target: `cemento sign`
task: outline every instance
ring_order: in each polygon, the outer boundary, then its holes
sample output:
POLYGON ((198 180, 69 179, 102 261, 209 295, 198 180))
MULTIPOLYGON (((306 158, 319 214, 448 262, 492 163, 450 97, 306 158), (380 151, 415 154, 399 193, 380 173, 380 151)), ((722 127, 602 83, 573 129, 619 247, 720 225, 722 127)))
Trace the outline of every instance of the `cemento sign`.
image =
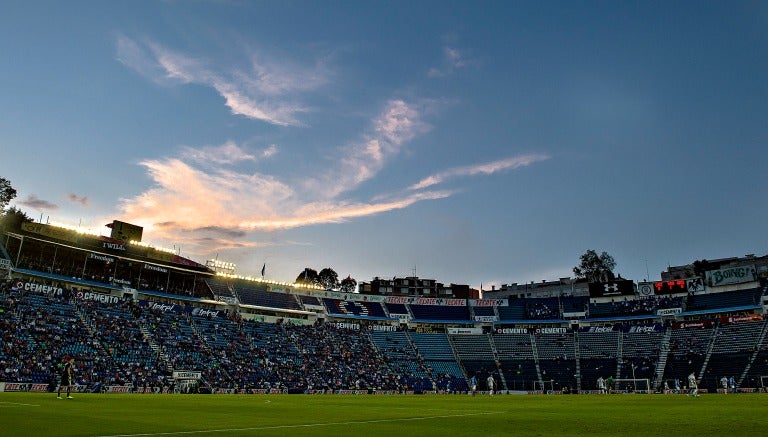
POLYGON ((662 316, 670 315, 674 315, 678 314, 682 312, 682 308, 669 308, 665 309, 658 309, 657 311, 657 315, 662 316))
POLYGON ((193 371, 174 371, 173 374, 173 378, 176 379, 201 379, 201 372, 193 371))
POLYGON ((63 294, 63 289, 59 287, 52 286, 27 282, 23 281, 17 281, 14 285, 16 289, 21 290, 44 294, 48 295, 59 296, 63 294))

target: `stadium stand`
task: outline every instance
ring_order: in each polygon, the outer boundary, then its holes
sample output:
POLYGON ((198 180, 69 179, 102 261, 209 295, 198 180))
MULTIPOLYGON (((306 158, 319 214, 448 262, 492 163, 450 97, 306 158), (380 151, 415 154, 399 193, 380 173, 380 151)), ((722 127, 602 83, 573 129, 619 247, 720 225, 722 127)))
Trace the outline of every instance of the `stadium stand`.
POLYGON ((149 340, 143 333, 138 320, 142 311, 134 302, 127 300, 121 300, 115 303, 104 303, 93 300, 79 302, 78 309, 83 315, 86 325, 90 327, 90 333, 100 344, 107 355, 104 360, 114 367, 108 374, 104 374, 100 382, 105 385, 119 385, 130 384, 136 386, 157 386, 167 384, 168 371, 167 362, 161 360, 159 352, 153 348, 149 340))
POLYGON ((502 321, 521 321, 526 320, 526 308, 525 301, 521 299, 509 299, 509 304, 506 306, 498 306, 499 319, 502 321))
POLYGON ((671 333, 670 342, 670 351, 667 360, 663 379, 667 380, 678 379, 685 381, 689 373, 694 372, 699 377, 708 350, 714 334, 714 328, 710 327, 696 327, 692 328, 687 328, 673 329, 671 333))
POLYGON ((357 318, 364 319, 371 319, 388 320, 381 303, 376 302, 356 301, 349 301, 336 299, 324 298, 322 300, 329 314, 336 316, 357 318))
POLYGON ((498 372, 495 356, 489 335, 482 334, 478 335, 464 335, 450 335, 449 337, 455 348, 460 363, 469 377, 476 376, 482 387, 489 374, 498 372))
POLYGON ((495 306, 489 306, 485 307, 479 306, 471 307, 474 316, 489 317, 497 317, 496 308, 495 306))
POLYGON ((76 358, 78 383, 96 391, 105 386, 128 385, 137 393, 160 388, 173 390, 173 372, 184 370, 202 373, 202 386, 228 391, 275 390, 300 393, 316 390, 422 392, 461 392, 467 390, 467 377, 476 376, 483 390, 487 374, 493 373, 503 390, 575 389, 594 390, 598 376, 628 379, 668 380, 685 378, 691 371, 700 376, 702 389, 716 390, 721 376, 735 377, 739 387, 763 387, 768 381, 768 322, 760 312, 765 286, 746 290, 683 296, 658 296, 592 304, 585 298, 508 299, 509 305, 484 307, 428 305, 384 304, 356 297, 347 300, 271 291, 265 283, 206 281, 211 295, 222 296, 229 292, 248 308, 263 308, 265 316, 236 312, 237 305, 154 291, 140 291, 131 296, 103 283, 101 289, 114 295, 87 292, 77 289, 87 283, 77 278, 66 281, 76 288, 58 287, 58 274, 18 269, 30 279, 0 283, 0 382, 42 383, 54 389, 59 364, 69 355, 76 358), (499 318, 492 334, 447 334, 446 324, 475 327, 477 317, 499 318), (586 306, 590 312, 586 320, 594 325, 596 312, 611 322, 575 330, 559 318, 563 312, 582 312, 586 306), (657 317, 656 310, 679 307, 687 319, 657 317), (388 315, 414 315, 409 330, 388 315), (295 318, 283 317, 283 310, 301 310, 304 305, 314 306, 313 312, 297 311, 295 318), (509 321, 524 322, 524 328, 503 329, 509 321))
POLYGON ((210 288, 211 294, 217 297, 233 298, 237 297, 232 287, 232 286, 214 279, 207 279, 205 282, 208 286, 210 288))
POLYGON ((563 333, 542 333, 534 335, 539 355, 539 360, 541 372, 541 379, 544 381, 553 381, 555 391, 566 387, 571 388, 576 386, 577 375, 576 368, 574 336, 572 332, 567 332, 563 333))
POLYGON ((765 321, 763 329, 760 338, 753 355, 753 360, 750 365, 745 371, 740 379, 739 386, 756 388, 764 390, 768 390, 768 344, 766 344, 766 331, 768 331, 768 321, 765 321))
POLYGON ((760 299, 764 291, 762 287, 752 289, 728 292, 701 294, 693 294, 688 296, 687 307, 687 311, 708 310, 718 309, 723 310, 732 308, 751 307, 756 307, 760 305, 760 299))
POLYGON ((536 388, 534 382, 539 379, 537 373, 534 354, 531 343, 531 335, 526 333, 524 334, 495 334, 492 338, 495 345, 500 365, 508 390, 533 390, 536 388))
POLYGON ((619 378, 626 379, 647 379, 652 380, 654 377, 664 335, 663 327, 660 325, 649 325, 641 326, 628 326, 626 331, 622 332, 621 345, 622 352, 621 357, 621 365, 619 378))
POLYGON ((304 305, 308 305, 321 306, 322 304, 321 300, 318 298, 314 296, 302 295, 298 295, 301 304, 304 305))
POLYGON ((740 323, 722 324, 718 327, 706 369, 701 377, 700 386, 709 390, 716 391, 719 386, 719 381, 722 376, 739 378, 749 363, 764 327, 764 321, 746 321, 740 323))
POLYGON ((590 332, 577 332, 580 362, 581 384, 582 389, 594 390, 597 389, 597 379, 601 376, 605 378, 616 373, 619 337, 621 333, 616 331, 602 332, 590 332))
POLYGON ((413 344, 423 361, 429 373, 435 373, 443 375, 449 375, 454 378, 454 390, 467 390, 465 375, 457 362, 447 334, 443 333, 428 333, 408 332, 413 344))
POLYGON ((432 389, 431 372, 419 355, 405 331, 371 331, 371 338, 374 344, 377 348, 384 356, 390 367, 396 374, 400 375, 403 386, 410 390, 417 391, 427 391, 432 389))
POLYGON ((244 304, 268 308, 298 310, 302 309, 295 295, 268 291, 267 284, 242 281, 235 284, 233 288, 240 302, 244 304))
POLYGON ((466 323, 470 320, 468 307, 464 306, 448 306, 426 305, 409 305, 415 321, 427 323, 434 322, 446 322, 457 321, 461 323, 466 323))

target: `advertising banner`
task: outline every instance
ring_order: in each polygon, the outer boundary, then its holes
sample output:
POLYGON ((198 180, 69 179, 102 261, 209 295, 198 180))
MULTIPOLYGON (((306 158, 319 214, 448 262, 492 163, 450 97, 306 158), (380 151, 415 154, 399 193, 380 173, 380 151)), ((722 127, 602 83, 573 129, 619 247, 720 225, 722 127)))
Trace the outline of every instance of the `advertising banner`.
POLYGON ((192 307, 190 308, 188 307, 184 309, 189 309, 189 311, 193 316, 208 317, 213 318, 222 317, 226 317, 226 312, 223 310, 216 310, 197 307, 192 307))
POLYGON ((543 328, 529 328, 529 333, 540 334, 564 334, 568 332, 568 328, 562 327, 551 327, 547 328, 541 327, 543 328))
POLYGON ((658 309, 657 311, 657 315, 662 316, 676 315, 682 312, 682 308, 669 308, 665 309, 658 309))
POLYGON ((708 285, 714 287, 735 284, 757 281, 758 278, 754 264, 746 266, 736 267, 715 270, 706 272, 706 281, 708 285))
POLYGON ((625 325, 621 327, 622 331, 629 333, 643 333, 664 332, 664 326, 660 324, 655 324, 653 325, 637 325, 627 326, 625 325))
POLYGON ((128 393, 130 392, 132 387, 129 385, 114 385, 110 386, 106 386, 106 391, 110 393, 128 393))
POLYGON ((13 287, 18 290, 20 290, 42 294, 54 296, 61 296, 63 293, 63 289, 59 287, 33 283, 24 281, 23 280, 19 280, 14 283, 13 287))
POLYGON ((328 325, 335 327, 338 329, 356 330, 360 330, 360 324, 358 323, 342 322, 327 322, 328 325))
POLYGON ((637 294, 641 296, 651 296, 655 295, 655 288, 653 282, 639 282, 637 285, 637 294))
POLYGON ((370 330, 380 332, 394 332, 398 331, 396 326, 388 325, 370 325, 370 330))
POLYGON ((763 320, 763 316, 759 314, 748 314, 744 315, 725 317, 721 317, 720 320, 721 324, 728 324, 748 322, 759 321, 763 320))
POLYGON ((84 291, 80 290, 75 293, 75 298, 82 300, 92 300, 97 301, 103 303, 113 304, 117 303, 122 300, 118 297, 106 294, 93 292, 84 291))
POLYGON ((173 374, 173 378, 176 379, 201 379, 201 372, 197 371, 175 371, 174 369, 173 374))
POLYGON ((528 334, 528 328, 497 328, 496 330, 496 334, 528 334))
POLYGON ((468 302, 469 306, 487 307, 488 306, 508 306, 508 299, 469 299, 468 302))
POLYGON ((616 280, 616 281, 592 283, 589 284, 589 293, 591 298, 599 297, 622 296, 630 296, 635 295, 634 284, 632 280, 616 280))
POLYGON ((703 278, 693 278, 686 280, 686 285, 688 293, 699 293, 705 291, 705 284, 703 278))
POLYGON ((153 302, 144 300, 140 300, 139 305, 149 308, 151 310, 159 311, 165 313, 172 311, 177 313, 181 313, 182 309, 179 305, 175 304, 153 302))
POLYGON ((477 335, 482 334, 482 328, 460 328, 448 327, 447 330, 448 334, 474 335, 477 335))
POLYGON ((402 314, 390 313, 390 317, 398 319, 400 323, 406 323, 410 322, 411 318, 409 314, 402 314))
POLYGON ((677 322, 672 324, 672 329, 701 329, 712 328, 713 324, 713 320, 705 320, 703 321, 695 321, 677 322))

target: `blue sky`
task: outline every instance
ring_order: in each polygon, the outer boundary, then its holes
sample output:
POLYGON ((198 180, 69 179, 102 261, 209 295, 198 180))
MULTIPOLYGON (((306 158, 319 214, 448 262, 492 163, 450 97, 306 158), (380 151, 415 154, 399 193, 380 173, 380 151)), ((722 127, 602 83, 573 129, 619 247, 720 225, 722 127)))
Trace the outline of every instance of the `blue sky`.
POLYGON ((768 184, 768 4, 764 2, 481 2, 233 1, 41 2, 9 1, 0 6, 0 145, 0 175, 9 179, 20 194, 13 203, 35 217, 108 231, 103 225, 116 218, 145 226, 144 241, 167 247, 181 247, 181 254, 201 262, 214 256, 238 263, 240 273, 257 275, 264 262, 268 279, 291 280, 305 267, 331 268, 358 279, 412 275, 476 286, 566 277, 586 249, 610 252, 617 261, 617 272, 632 279, 657 278, 664 268, 700 259, 767 253, 765 188, 768 184))

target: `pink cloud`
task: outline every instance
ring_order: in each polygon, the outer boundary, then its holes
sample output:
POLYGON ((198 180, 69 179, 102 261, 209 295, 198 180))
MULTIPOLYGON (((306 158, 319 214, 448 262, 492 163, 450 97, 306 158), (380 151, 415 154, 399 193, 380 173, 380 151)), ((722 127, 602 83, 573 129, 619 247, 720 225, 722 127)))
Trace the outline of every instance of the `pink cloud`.
POLYGON ((439 184, 448 179, 463 176, 471 176, 480 174, 487 175, 501 171, 514 169, 527 166, 543 160, 550 159, 547 155, 534 154, 532 155, 524 155, 491 162, 482 164, 452 168, 427 177, 410 187, 411 191, 425 188, 439 184))

